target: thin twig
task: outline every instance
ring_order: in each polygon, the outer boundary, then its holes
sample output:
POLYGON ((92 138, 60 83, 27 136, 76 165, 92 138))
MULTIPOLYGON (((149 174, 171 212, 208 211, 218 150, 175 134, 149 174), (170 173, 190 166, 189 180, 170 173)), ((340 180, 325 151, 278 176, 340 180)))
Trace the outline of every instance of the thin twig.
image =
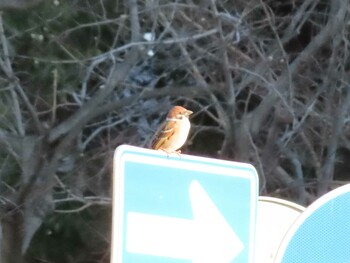
MULTIPOLYGON (((14 76, 11 63, 7 44, 7 40, 5 36, 2 17, 2 15, 0 12, 0 36, 2 47, 4 59, 0 59, 0 66, 1 68, 9 79, 12 80, 14 79, 14 76)), ((20 106, 17 95, 14 89, 16 85, 12 82, 10 85, 10 91, 13 103, 14 113, 17 128, 19 135, 24 136, 25 132, 22 117, 20 106)))
POLYGON ((57 101, 57 95, 58 77, 58 70, 56 69, 54 69, 52 73, 53 73, 53 82, 52 86, 53 90, 52 100, 52 109, 51 122, 51 126, 53 126, 56 120, 57 101))
MULTIPOLYGON (((20 84, 18 79, 13 71, 11 63, 7 45, 7 40, 4 33, 3 23, 2 19, 2 15, 0 13, 0 37, 2 44, 3 49, 5 58, 2 61, 0 58, 0 65, 6 75, 11 83, 13 84, 30 113, 32 118, 33 118, 34 122, 39 134, 43 134, 43 128, 38 117, 38 115, 35 109, 31 103, 23 90, 22 86, 20 84)), ((21 113, 17 96, 13 90, 12 95, 15 106, 15 111, 16 117, 18 124, 19 134, 24 135, 25 133, 21 113)))

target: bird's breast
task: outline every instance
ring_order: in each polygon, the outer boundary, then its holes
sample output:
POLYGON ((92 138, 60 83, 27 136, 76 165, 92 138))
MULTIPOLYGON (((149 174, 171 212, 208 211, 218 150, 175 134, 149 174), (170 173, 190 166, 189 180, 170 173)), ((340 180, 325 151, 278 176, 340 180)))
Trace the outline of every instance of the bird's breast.
POLYGON ((190 127, 190 123, 188 119, 186 118, 179 121, 175 124, 177 124, 176 130, 173 136, 175 137, 173 143, 175 144, 174 147, 178 149, 179 148, 183 146, 183 145, 186 141, 189 133, 190 127))

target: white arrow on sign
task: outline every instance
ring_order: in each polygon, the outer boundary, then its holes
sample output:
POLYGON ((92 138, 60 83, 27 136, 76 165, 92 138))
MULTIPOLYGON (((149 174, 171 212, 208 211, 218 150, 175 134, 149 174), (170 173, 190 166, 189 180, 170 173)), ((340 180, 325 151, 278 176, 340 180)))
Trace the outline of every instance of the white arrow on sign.
POLYGON ((193 219, 186 219, 131 212, 127 214, 126 252, 132 253, 149 255, 179 259, 190 260, 194 263, 229 263, 243 250, 244 246, 241 241, 210 198, 198 181, 192 181, 189 189, 193 215, 193 219))

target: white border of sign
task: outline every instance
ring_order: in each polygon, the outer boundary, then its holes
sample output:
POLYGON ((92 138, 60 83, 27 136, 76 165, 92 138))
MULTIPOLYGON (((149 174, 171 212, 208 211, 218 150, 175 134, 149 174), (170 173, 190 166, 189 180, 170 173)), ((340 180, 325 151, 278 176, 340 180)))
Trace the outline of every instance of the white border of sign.
POLYGON ((289 201, 278 198, 266 196, 259 196, 258 201, 256 233, 255 256, 255 262, 259 262, 270 263, 274 262, 275 256, 282 240, 284 239, 285 235, 293 224, 305 209, 305 207, 289 201))
POLYGON ((281 206, 290 208, 291 209, 301 213, 302 212, 306 209, 305 207, 290 201, 274 197, 266 196, 259 196, 258 199, 258 201, 263 202, 267 202, 269 203, 281 205, 281 206))

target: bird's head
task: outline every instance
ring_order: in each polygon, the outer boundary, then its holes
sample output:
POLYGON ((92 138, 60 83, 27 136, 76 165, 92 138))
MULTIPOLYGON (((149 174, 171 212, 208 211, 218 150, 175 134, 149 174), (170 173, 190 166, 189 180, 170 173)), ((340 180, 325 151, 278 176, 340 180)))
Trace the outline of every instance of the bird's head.
POLYGON ((193 112, 184 108, 185 107, 178 106, 174 106, 169 112, 167 118, 172 119, 183 119, 184 117, 188 118, 193 112))

